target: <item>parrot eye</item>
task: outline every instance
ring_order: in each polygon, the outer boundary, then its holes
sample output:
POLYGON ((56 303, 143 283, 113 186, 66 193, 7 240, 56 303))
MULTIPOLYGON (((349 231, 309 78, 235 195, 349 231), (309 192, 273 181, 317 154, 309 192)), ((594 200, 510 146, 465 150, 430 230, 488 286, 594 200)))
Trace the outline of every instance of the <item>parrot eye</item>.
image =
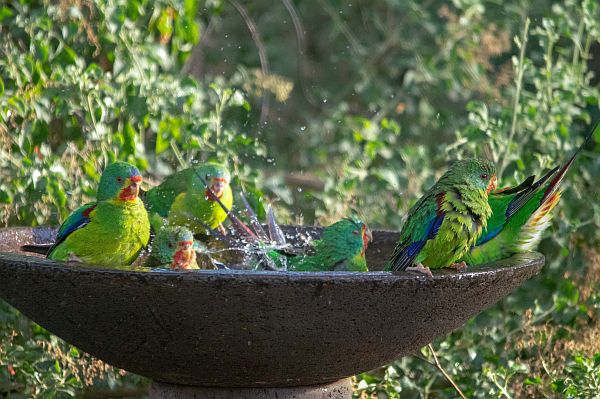
POLYGON ((122 183, 123 182, 123 178, 119 176, 119 178, 118 176, 116 180, 118 181, 116 182, 122 183))
POLYGON ((168 246, 171 250, 174 246, 172 242, 169 242, 168 245, 168 246))
POLYGON ((488 179, 489 175, 488 177, 488 174, 484 174, 486 173, 482 174, 480 175, 482 176, 480 176, 482 180, 484 180, 488 179))

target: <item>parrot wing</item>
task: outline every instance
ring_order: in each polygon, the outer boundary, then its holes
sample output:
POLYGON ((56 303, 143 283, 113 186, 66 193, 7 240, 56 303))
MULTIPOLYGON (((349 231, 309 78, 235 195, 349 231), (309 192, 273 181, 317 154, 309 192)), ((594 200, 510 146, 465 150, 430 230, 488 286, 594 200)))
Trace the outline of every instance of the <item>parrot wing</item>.
POLYGON ((535 176, 530 176, 518 186, 497 191, 491 194, 488 201, 493 212, 491 217, 488 221, 487 227, 478 239, 476 245, 481 245, 494 238, 501 232, 512 217, 526 204, 536 196, 545 183, 559 171, 560 167, 558 166, 548 172, 541 178, 535 182, 535 176))
POLYGON ((411 210, 403 228, 400 239, 392 255, 388 269, 394 271, 399 271, 404 270, 411 265, 416 257, 423 248, 428 240, 432 239, 436 236, 445 216, 445 212, 441 209, 444 198, 444 192, 435 196, 432 194, 422 197, 411 210))
POLYGON ((50 248, 47 253, 49 254, 73 232, 86 226, 91 220, 91 212, 95 209, 97 204, 95 203, 89 203, 82 206, 70 214, 58 230, 55 242, 50 248))

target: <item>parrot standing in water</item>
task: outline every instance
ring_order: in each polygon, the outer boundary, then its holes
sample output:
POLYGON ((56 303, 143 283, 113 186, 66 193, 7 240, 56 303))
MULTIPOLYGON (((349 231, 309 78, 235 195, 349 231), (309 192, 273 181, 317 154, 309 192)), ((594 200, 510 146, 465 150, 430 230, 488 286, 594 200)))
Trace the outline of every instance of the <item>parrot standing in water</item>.
POLYGON ((106 167, 101 177, 97 193, 97 201, 83 205, 68 216, 59 229, 54 243, 47 252, 48 259, 67 261, 72 260, 108 267, 115 267, 129 265, 135 260, 142 249, 147 246, 150 238, 150 226, 147 213, 142 202, 138 197, 139 189, 142 178, 137 168, 125 162, 115 162, 106 167))
POLYGON ((196 254, 194 246, 194 238, 192 232, 184 226, 164 226, 157 232, 152 244, 152 249, 149 256, 146 261, 145 267, 154 267, 169 268, 172 270, 190 270, 199 269, 196 259, 196 254))
POLYGON ((489 197, 489 203, 493 213, 475 246, 462 259, 471 265, 478 265, 509 257, 517 253, 534 251, 541 240, 543 231, 549 226, 552 218, 552 211, 561 198, 563 188, 561 185, 568 171, 576 157, 592 136, 596 130, 600 130, 598 123, 582 144, 565 164, 560 167, 555 167, 535 183, 535 176, 531 176, 518 186, 499 190, 491 193, 489 197))
POLYGON ((411 209, 401 231, 399 240, 385 270, 397 271, 402 270, 419 271, 431 276, 430 268, 453 267, 462 271, 466 266, 465 262, 457 263, 476 242, 492 213, 488 200, 489 193, 496 188, 497 181, 495 164, 486 160, 468 159, 455 162, 449 169, 419 200, 411 209))
POLYGON ((365 255, 368 245, 372 238, 371 232, 365 223, 356 219, 346 218, 324 228, 320 239, 314 241, 314 252, 309 255, 294 255, 274 250, 270 251, 265 255, 280 269, 286 269, 290 271, 359 271, 364 272, 368 271, 365 255))
POLYGON ((210 229, 219 229, 224 232, 222 224, 228 216, 221 204, 230 211, 233 204, 233 196, 230 186, 230 174, 226 167, 217 163, 210 162, 202 165, 189 168, 179 171, 168 177, 159 185, 149 190, 144 194, 144 200, 152 221, 157 229, 160 223, 156 222, 157 216, 167 219, 168 224, 188 227, 195 234, 200 233, 204 234, 210 229))

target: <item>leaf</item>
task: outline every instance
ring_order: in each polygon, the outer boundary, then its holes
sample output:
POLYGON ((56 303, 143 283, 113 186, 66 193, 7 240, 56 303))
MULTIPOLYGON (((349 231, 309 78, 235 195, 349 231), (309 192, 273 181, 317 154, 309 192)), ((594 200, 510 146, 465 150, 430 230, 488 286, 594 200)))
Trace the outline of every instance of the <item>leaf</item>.
POLYGON ((135 155, 136 147, 135 139, 136 137, 136 133, 133 127, 130 122, 126 122, 124 126, 122 134, 124 140, 123 147, 123 151, 128 155, 135 155))
POLYGON ((0 8, 0 22, 1 22, 5 19, 13 16, 14 14, 12 10, 8 7, 6 6, 2 6, 4 7, 0 8))

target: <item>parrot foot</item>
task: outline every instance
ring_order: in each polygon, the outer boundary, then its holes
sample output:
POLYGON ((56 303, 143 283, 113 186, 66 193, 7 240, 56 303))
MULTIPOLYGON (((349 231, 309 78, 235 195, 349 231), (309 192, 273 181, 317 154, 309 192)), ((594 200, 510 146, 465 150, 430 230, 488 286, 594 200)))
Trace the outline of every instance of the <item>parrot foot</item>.
POLYGON ((415 266, 411 267, 407 267, 405 270, 409 272, 416 272, 424 274, 429 277, 433 279, 433 275, 429 267, 424 266, 422 263, 417 263, 415 266))
POLYGON ((454 263, 448 267, 450 268, 460 272, 464 272, 467 270, 468 266, 465 261, 463 261, 459 263, 454 263))
POLYGON ((227 235, 227 231, 223 225, 221 224, 219 224, 217 228, 217 229, 221 234, 225 236, 227 235))
POLYGON ((69 255, 67 259, 67 262, 73 262, 80 263, 84 263, 84 261, 83 260, 72 253, 69 253, 69 255))

